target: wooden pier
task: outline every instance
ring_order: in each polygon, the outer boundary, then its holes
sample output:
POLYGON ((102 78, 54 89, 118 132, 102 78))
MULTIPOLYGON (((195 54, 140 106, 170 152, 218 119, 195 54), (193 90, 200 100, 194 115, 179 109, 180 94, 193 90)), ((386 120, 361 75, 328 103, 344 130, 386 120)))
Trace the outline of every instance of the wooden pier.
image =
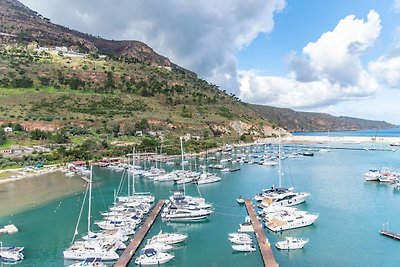
POLYGON ((125 249, 123 253, 117 261, 114 266, 115 267, 124 267, 128 265, 132 258, 132 257, 137 250, 140 245, 145 237, 147 233, 153 224, 156 218, 162 209, 165 203, 165 201, 160 199, 152 211, 149 216, 131 241, 127 248, 125 249))
POLYGON ((248 213, 251 219, 252 224, 255 233, 259 248, 261 252, 262 257, 264 264, 264 266, 270 267, 274 267, 278 266, 278 265, 274 257, 271 246, 265 234, 262 226, 260 222, 257 217, 256 213, 252 205, 252 203, 249 199, 245 199, 245 205, 248 213))
POLYGON ((378 232, 380 233, 380 234, 394 239, 399 240, 400 240, 400 234, 392 232, 386 230, 382 230, 378 232))

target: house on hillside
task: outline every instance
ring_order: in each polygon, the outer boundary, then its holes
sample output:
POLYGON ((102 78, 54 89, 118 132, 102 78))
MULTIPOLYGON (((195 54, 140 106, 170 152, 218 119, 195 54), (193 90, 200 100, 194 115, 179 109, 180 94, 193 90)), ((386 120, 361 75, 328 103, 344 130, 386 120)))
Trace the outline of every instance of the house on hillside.
POLYGON ((9 133, 13 131, 12 127, 5 127, 3 128, 4 132, 9 133))

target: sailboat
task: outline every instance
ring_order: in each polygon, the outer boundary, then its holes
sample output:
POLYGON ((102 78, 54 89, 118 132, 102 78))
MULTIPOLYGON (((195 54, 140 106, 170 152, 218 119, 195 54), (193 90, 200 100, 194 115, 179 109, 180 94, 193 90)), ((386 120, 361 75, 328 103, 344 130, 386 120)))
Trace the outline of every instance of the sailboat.
MULTIPOLYGON (((134 147, 132 157, 133 167, 132 165, 133 171, 131 172, 132 178, 132 186, 131 184, 132 190, 131 195, 125 196, 121 196, 117 198, 117 201, 121 203, 139 202, 152 203, 156 200, 153 194, 149 192, 135 192, 134 181, 135 183, 135 157, 135 149, 134 147)), ((128 193, 130 191, 129 184, 128 182, 128 193)), ((128 173, 128 180, 129 182, 129 171, 128 173)))
POLYGON ((88 233, 90 233, 91 217, 91 197, 93 173, 91 166, 90 173, 90 177, 87 188, 85 193, 84 198, 73 238, 70 247, 63 251, 64 259, 77 260, 85 260, 88 258, 100 258, 104 261, 110 261, 118 259, 119 257, 115 250, 117 249, 113 240, 93 240, 89 237, 87 241, 75 241, 75 238, 78 233, 78 228, 83 209, 85 202, 87 194, 88 194, 88 210, 87 227, 88 233))
MULTIPOLYGON (((167 221, 187 222, 192 221, 198 221, 206 219, 213 211, 208 208, 211 208, 211 204, 206 203, 204 198, 198 198, 185 195, 185 183, 183 183, 183 190, 176 192, 167 200, 167 204, 163 211, 161 215, 162 220, 167 221)), ((182 163, 184 162, 183 142, 182 137, 180 139, 182 163)), ((184 164, 181 164, 182 168, 182 172, 184 173, 184 164)))
POLYGON ((304 202, 306 198, 310 196, 310 193, 306 192, 294 192, 293 189, 291 190, 283 188, 282 187, 282 164, 281 160, 282 156, 281 149, 281 141, 279 138, 279 148, 278 165, 279 187, 277 188, 282 188, 281 190, 276 190, 266 193, 262 194, 262 201, 260 204, 261 207, 264 208, 271 206, 290 206, 297 205, 304 202))

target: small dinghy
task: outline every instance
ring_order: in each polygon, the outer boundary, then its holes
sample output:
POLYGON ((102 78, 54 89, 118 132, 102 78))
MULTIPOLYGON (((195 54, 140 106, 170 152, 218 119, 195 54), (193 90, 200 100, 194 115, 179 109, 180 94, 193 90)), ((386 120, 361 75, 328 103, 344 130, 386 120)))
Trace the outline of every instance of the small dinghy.
POLYGON ((243 252, 252 252, 256 251, 256 249, 254 245, 250 244, 243 244, 239 245, 232 245, 232 249, 236 251, 243 252))
POLYGON ((238 204, 244 204, 244 200, 240 195, 236 200, 238 204))
POLYGON ((300 249, 304 247, 304 245, 308 243, 310 241, 305 239, 300 239, 292 237, 286 237, 284 241, 277 242, 276 244, 275 244, 277 248, 283 250, 287 250, 300 249))

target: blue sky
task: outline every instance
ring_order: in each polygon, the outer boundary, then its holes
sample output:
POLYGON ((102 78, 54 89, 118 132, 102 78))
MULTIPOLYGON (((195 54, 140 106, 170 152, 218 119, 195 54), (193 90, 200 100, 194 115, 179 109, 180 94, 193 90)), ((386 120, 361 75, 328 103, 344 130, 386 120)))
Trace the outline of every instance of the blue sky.
POLYGON ((109 0, 21 0, 25 5, 49 18, 56 23, 106 38, 119 40, 126 39, 143 41, 161 54, 166 56, 176 63, 194 71, 201 77, 238 96, 246 102, 290 108, 302 111, 326 112, 332 114, 388 121, 400 125, 400 106, 398 102, 400 96, 400 0, 217 0, 193 0, 189 1, 175 0, 149 0, 145 1, 121 0, 117 2, 109 0))
POLYGON ((309 42, 317 40, 324 32, 334 29, 339 20, 351 14, 355 14, 359 18, 364 18, 372 8, 381 15, 381 21, 382 27, 381 34, 374 48, 365 55, 362 60, 366 61, 378 57, 386 51, 388 44, 392 41, 394 28, 400 25, 400 14, 394 12, 393 7, 393 1, 361 0, 342 0, 332 1, 310 0, 287 0, 285 9, 274 16, 275 25, 273 31, 267 35, 261 34, 247 47, 238 52, 239 69, 263 69, 275 75, 283 75, 288 71, 285 62, 288 53, 293 50, 299 52, 309 42))

